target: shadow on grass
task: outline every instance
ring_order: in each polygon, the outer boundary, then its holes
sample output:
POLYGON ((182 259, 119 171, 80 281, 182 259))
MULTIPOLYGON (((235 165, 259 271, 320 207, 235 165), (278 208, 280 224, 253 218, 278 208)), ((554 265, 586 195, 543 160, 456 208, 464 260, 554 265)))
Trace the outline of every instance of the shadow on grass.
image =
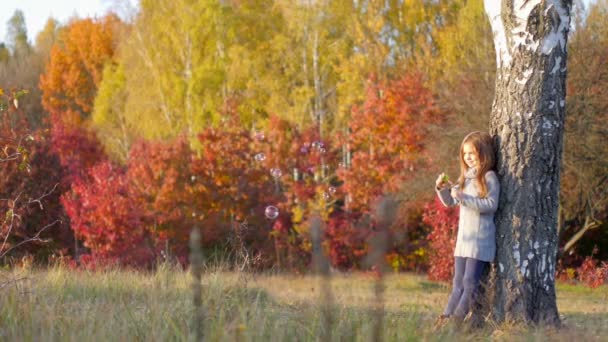
POLYGON ((436 291, 447 289, 447 286, 443 284, 437 282, 425 281, 421 281, 420 280, 419 285, 422 290, 427 291, 431 290, 436 291))

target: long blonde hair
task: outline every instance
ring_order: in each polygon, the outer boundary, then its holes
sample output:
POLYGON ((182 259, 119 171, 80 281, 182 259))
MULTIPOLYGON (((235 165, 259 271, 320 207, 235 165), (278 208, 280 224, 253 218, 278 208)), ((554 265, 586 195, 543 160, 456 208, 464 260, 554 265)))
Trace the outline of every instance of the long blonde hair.
POLYGON ((467 135, 463 140, 460 147, 460 165, 461 173, 458 182, 460 189, 464 189, 465 175, 468 168, 464 160, 463 151, 465 144, 471 144, 478 155, 479 163, 475 179, 476 184, 479 191, 479 197, 483 198, 487 196, 487 185, 485 179, 485 174, 489 171, 494 169, 496 160, 493 141, 492 137, 486 132, 476 131, 467 135))

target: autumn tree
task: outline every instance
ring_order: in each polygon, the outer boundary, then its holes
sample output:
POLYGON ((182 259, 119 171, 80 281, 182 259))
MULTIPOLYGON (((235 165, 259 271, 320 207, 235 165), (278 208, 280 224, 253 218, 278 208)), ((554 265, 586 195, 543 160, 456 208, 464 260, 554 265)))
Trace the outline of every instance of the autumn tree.
POLYGON ((111 61, 115 47, 113 31, 120 21, 115 15, 109 15, 99 20, 87 19, 78 19, 70 23, 61 33, 51 52, 51 57, 45 72, 40 79, 40 86, 43 92, 42 100, 44 107, 54 118, 53 120, 72 125, 79 124, 89 117, 92 111, 96 91, 101 81, 105 64, 111 61))
POLYGON ((97 135, 103 144, 106 152, 115 159, 123 162, 128 159, 128 155, 133 143, 138 135, 137 126, 129 117, 125 109, 125 105, 127 98, 127 94, 125 86, 126 75, 123 64, 106 64, 96 98, 92 115, 92 123, 96 130, 97 135))
POLYGON ((493 312, 497 320, 532 322, 558 325, 560 320, 556 303, 555 286, 556 256, 558 246, 557 221, 565 112, 567 44, 570 21, 571 1, 504 1, 485 1, 485 9, 493 29, 497 63, 496 91, 492 108, 490 131, 495 138, 498 155, 497 169, 501 185, 501 194, 496 215, 497 242, 495 300, 493 312))
POLYGON ((3 218, 0 222, 0 256, 30 254, 42 258, 54 253, 67 254, 72 246, 73 237, 58 199, 63 189, 60 183, 62 175, 58 159, 51 151, 47 142, 48 136, 43 132, 31 132, 24 111, 19 105, 26 92, 22 90, 5 90, 0 87, 0 147, 2 151, 0 163, 2 197, 0 201, 0 212, 3 218))
POLYGON ((422 75, 410 73, 394 81, 380 82, 370 79, 365 103, 360 107, 355 107, 353 111, 349 135, 345 137, 352 152, 352 160, 347 160, 347 164, 338 174, 344 182, 344 187, 349 199, 347 205, 354 209, 369 208, 375 197, 385 193, 395 193, 400 190, 403 182, 412 179, 417 169, 422 166, 421 154, 425 147, 424 142, 427 132, 426 125, 435 121, 442 115, 430 91, 424 86, 422 75))
MULTIPOLYGON (((590 255, 595 245, 600 246, 608 237, 606 223, 608 216, 608 148, 605 142, 608 135, 605 124, 608 114, 608 70, 605 65, 608 58, 608 31, 605 24, 608 20, 608 1, 602 0, 591 5, 585 19, 580 21, 571 36, 569 47, 569 70, 567 84, 567 114, 565 124, 563 178, 561 193, 562 221, 560 235, 565 239, 562 251, 566 256, 575 250, 579 253, 590 255)), ((602 247, 595 257, 602 259, 608 257, 608 251, 602 247)))
MULTIPOLYGON (((190 1, 181 0, 175 1, 143 1, 140 5, 140 10, 130 30, 126 34, 121 46, 120 62, 123 68, 129 72, 120 89, 125 89, 128 95, 124 101, 124 116, 127 124, 133 126, 138 137, 149 139, 169 139, 184 133, 195 143, 197 133, 204 127, 219 121, 219 108, 229 95, 226 86, 226 68, 229 49, 235 38, 233 29, 234 11, 228 3, 208 0, 190 1)), ((121 113, 114 112, 98 113, 108 117, 121 113)), ((113 97, 106 97, 105 101, 115 101, 113 97)), ((112 78, 109 82, 116 82, 116 78, 112 78)), ((104 108, 111 108, 108 104, 104 108)))
POLYGON ((44 69, 45 52, 39 52, 36 46, 31 46, 28 40, 25 18, 21 11, 16 11, 7 24, 8 32, 7 36, 9 44, 6 46, 6 50, 0 49, 0 80, 2 80, 2 86, 9 88, 24 89, 28 90, 28 95, 20 99, 20 108, 23 114, 27 116, 27 122, 30 129, 35 130, 43 125, 44 116, 43 109, 40 102, 41 93, 38 87, 39 78, 44 69))
POLYGON ((78 19, 72 22, 60 32, 57 42, 53 46, 48 64, 45 72, 40 78, 40 88, 42 92, 42 103, 45 109, 50 115, 51 133, 53 146, 61 158, 62 165, 70 170, 69 174, 74 175, 93 165, 103 155, 102 148, 94 134, 87 126, 91 115, 97 90, 102 78, 104 67, 107 63, 111 63, 115 48, 114 32, 121 23, 117 16, 111 14, 98 20, 88 19, 78 19))
MULTIPOLYGON (((433 32, 434 49, 424 52, 425 59, 419 60, 418 66, 429 73, 428 84, 438 98, 438 104, 446 114, 437 126, 430 127, 430 139, 438 139, 445 143, 429 145, 429 152, 439 172, 446 171, 451 175, 456 175, 458 171, 458 148, 464 136, 473 131, 486 129, 492 105, 495 68, 492 33, 485 14, 482 0, 473 0, 457 4, 457 9, 447 19, 444 25, 433 32)), ((432 182, 429 176, 426 182, 432 182)))
POLYGON ((89 260, 100 263, 116 263, 124 265, 149 266, 155 261, 154 245, 150 232, 143 223, 144 216, 141 208, 130 193, 129 182, 124 168, 105 160, 86 170, 87 176, 77 176, 71 186, 71 190, 62 196, 61 201, 70 219, 71 226, 77 238, 83 241, 84 245, 90 253, 89 260))
POLYGON ((9 20, 7 24, 8 31, 7 35, 9 48, 11 49, 13 55, 18 58, 22 58, 30 52, 31 47, 28 41, 27 30, 24 13, 20 10, 16 10, 13 15, 9 20))
POLYGON ((141 224, 153 239, 149 242, 157 253, 163 252, 167 257, 171 256, 184 263, 187 259, 189 235, 194 224, 200 223, 199 216, 207 213, 204 209, 196 205, 196 200, 206 193, 200 192, 196 193, 194 188, 197 178, 193 173, 191 167, 194 156, 193 152, 190 148, 187 138, 180 137, 171 141, 145 141, 141 140, 134 143, 128 155, 126 176, 128 181, 129 197, 142 213, 141 224))

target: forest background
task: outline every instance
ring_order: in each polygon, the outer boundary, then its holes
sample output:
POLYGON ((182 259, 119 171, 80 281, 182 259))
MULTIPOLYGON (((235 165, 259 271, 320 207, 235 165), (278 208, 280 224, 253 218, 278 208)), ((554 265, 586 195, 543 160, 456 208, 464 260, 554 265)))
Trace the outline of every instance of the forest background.
MULTIPOLYGON (((388 195, 397 202, 397 218, 392 226, 384 260, 395 271, 427 272, 431 279, 449 280, 458 211, 443 208, 434 197, 433 180, 444 170, 454 179, 458 176, 458 151, 461 138, 472 130, 487 130, 494 91, 495 57, 491 32, 481 1, 284 1, 143 0, 128 21, 112 14, 99 18, 75 18, 63 25, 51 19, 31 44, 22 12, 17 11, 8 23, 8 40, 0 45, 0 173, 0 212, 2 216, 0 256, 5 265, 30 256, 40 263, 60 261, 76 267, 93 268, 109 264, 151 269, 162 260, 188 265, 188 237, 193 226, 201 227, 206 258, 219 257, 260 270, 303 272, 310 267, 312 247, 308 221, 318 214, 324 223, 322 246, 336 270, 362 270, 378 226, 373 213, 377 198, 388 195)), ((569 40, 565 138, 560 202, 558 278, 597 286, 607 281, 608 241, 608 156, 606 120, 608 113, 608 0, 599 0, 588 7, 576 1, 569 40)))

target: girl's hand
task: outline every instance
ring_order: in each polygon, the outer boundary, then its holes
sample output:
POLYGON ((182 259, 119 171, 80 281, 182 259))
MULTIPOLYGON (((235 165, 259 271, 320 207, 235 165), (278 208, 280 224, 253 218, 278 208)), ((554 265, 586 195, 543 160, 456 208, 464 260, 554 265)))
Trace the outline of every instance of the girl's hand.
POLYGON ((438 177, 436 181, 436 188, 438 189, 445 188, 449 183, 447 175, 445 173, 441 173, 438 177))
POLYGON ((453 187, 451 190, 451 196, 456 199, 458 200, 462 200, 462 191, 460 191, 457 187, 453 187))

